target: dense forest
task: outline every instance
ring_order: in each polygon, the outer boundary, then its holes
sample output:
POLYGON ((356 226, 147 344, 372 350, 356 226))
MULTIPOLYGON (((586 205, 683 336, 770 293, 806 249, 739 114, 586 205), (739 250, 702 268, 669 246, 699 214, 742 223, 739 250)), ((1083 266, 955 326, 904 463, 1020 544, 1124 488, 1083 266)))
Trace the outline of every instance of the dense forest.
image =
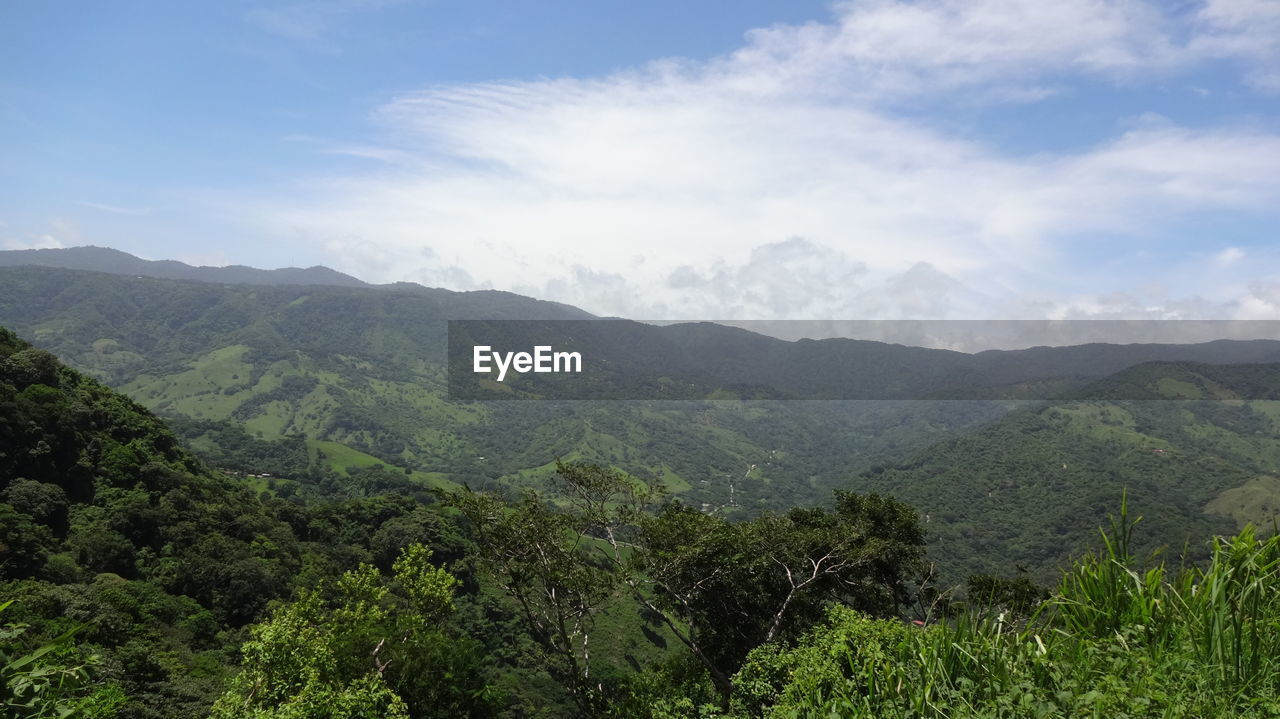
POLYGON ((5 332, 0 338, 3 419, 4 534, 0 541, 7 621, 18 649, 39 655, 16 669, 6 701, 33 716, 75 706, 87 716, 204 716, 212 705, 216 715, 311 716, 321 706, 353 716, 599 714, 643 689, 644 667, 671 667, 705 676, 712 696, 728 699, 732 674, 755 645, 794 635, 813 622, 825 601, 840 597, 886 617, 900 609, 923 542, 912 511, 890 499, 839 494, 834 510, 806 509, 734 523, 665 500, 661 490, 597 465, 563 464, 557 468, 563 486, 554 503, 531 492, 514 501, 465 490, 430 493, 386 467, 372 467, 334 482, 322 473, 265 486, 209 468, 191 455, 163 423, 144 409, 5 332), (780 581, 803 570, 814 552, 831 557, 808 581, 780 581))
MULTIPOLYGON (((598 464, 560 462, 544 491, 426 487, 399 468, 377 463, 340 473, 314 461, 302 436, 265 441, 230 423, 187 421, 176 435, 155 414, 4 331, 0 333, 0 622, 0 701, 14 717, 830 716, 1272 716, 1280 704, 1275 632, 1280 543, 1247 527, 1235 538, 1213 540, 1201 555, 1159 559, 1147 553, 1119 495, 1110 499, 1119 516, 1097 553, 1080 557, 1047 589, 1025 575, 971 574, 952 584, 927 552, 929 518, 890 496, 837 491, 822 505, 732 519, 688 505, 657 481, 598 464), (192 454, 203 443, 216 468, 192 454), (257 465, 274 471, 249 472, 223 465, 257 465)), ((1261 433, 1265 417, 1243 404, 1218 407, 1218 423, 1261 433)), ((1071 408, 1047 408, 998 423, 989 432, 1052 418, 1071 408)))

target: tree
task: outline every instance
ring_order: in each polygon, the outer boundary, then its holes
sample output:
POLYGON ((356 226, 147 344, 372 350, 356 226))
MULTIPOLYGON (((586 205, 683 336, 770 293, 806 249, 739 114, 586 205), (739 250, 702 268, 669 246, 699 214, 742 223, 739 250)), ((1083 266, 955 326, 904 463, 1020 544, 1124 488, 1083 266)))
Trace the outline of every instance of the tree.
POLYGON ((34 573, 44 565, 48 549, 53 543, 53 539, 47 527, 35 522, 32 517, 8 504, 0 504, 0 577, 26 577, 34 573))
POLYGON ((463 672, 445 683, 441 667, 422 667, 421 657, 425 648, 432 657, 474 656, 474 652, 453 652, 439 622, 452 610, 456 580, 447 571, 430 564, 431 551, 420 543, 407 547, 393 565, 393 578, 385 578, 372 566, 367 564, 345 573, 333 586, 301 591, 298 601, 278 606, 267 621, 253 627, 243 649, 244 669, 212 709, 214 719, 249 717, 256 719, 361 719, 371 717, 481 716, 492 710, 477 666, 447 666, 448 673, 463 672), (397 670, 407 662, 415 669, 410 676, 397 670))
POLYGON ((447 502, 459 509, 470 524, 485 568, 490 576, 515 601, 531 633, 544 650, 549 672, 565 686, 583 715, 596 714, 604 705, 603 687, 592 679, 590 639, 598 612, 605 601, 616 592, 617 575, 594 558, 588 533, 592 528, 591 517, 583 512, 555 512, 532 490, 511 506, 493 495, 464 491, 450 495, 447 502))
POLYGON ((873 614, 893 615, 906 598, 905 580, 918 570, 925 542, 913 510, 891 498, 836 492, 834 509, 794 509, 783 515, 766 514, 750 521, 730 522, 674 502, 653 513, 664 493, 616 470, 582 463, 557 463, 562 490, 555 508, 531 491, 512 507, 493 496, 464 492, 449 499, 471 521, 478 544, 496 581, 520 604, 533 631, 554 658, 584 713, 603 692, 590 682, 589 635, 600 606, 620 589, 663 622, 706 670, 726 705, 733 690, 731 677, 753 647, 797 633, 821 619, 823 604, 836 600, 873 614))
MULTIPOLYGON (((749 521, 730 523, 673 502, 656 516, 642 518, 632 562, 637 574, 650 584, 657 608, 670 618, 668 622, 683 640, 703 662, 725 700, 733 691, 729 678, 753 648, 786 636, 794 636, 821 619, 824 604, 837 601, 881 616, 895 614, 906 597, 905 580, 918 570, 925 543, 912 509, 888 497, 836 492, 834 509, 794 509, 782 515, 766 514, 749 521)), ((637 598, 648 594, 637 587, 637 598)))

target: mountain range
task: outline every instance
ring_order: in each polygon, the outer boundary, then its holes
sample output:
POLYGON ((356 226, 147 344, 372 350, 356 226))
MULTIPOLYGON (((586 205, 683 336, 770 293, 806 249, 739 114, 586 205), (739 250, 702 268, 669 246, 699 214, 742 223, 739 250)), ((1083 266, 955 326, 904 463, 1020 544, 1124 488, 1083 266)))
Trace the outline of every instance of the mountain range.
POLYGON ((95 246, 83 246, 68 248, 48 248, 0 251, 0 267, 23 266, 44 266, 138 276, 236 284, 275 285, 320 285, 354 287, 370 286, 359 279, 322 266, 265 270, 238 265, 220 267, 196 266, 172 260, 146 260, 115 249, 95 246))
MULTIPOLYGON (((1189 345, 1087 345, 966 353, 846 339, 790 342, 706 322, 661 327, 622 320, 600 322, 583 310, 502 292, 455 292, 409 284, 371 286, 323 268, 270 271, 152 263, 100 248, 0 254, 0 323, 172 420, 190 446, 233 471, 259 475, 265 457, 288 446, 301 459, 281 482, 302 481, 306 464, 346 474, 377 463, 396 468, 423 486, 539 487, 559 458, 598 462, 662 481, 685 503, 734 516, 824 501, 832 488, 891 493, 921 509, 935 555, 963 570, 1005 572, 1019 566, 1045 578, 1083 546, 1126 489, 1134 511, 1148 515, 1150 549, 1221 532, 1244 520, 1269 521, 1280 504, 1280 412, 1275 405, 1280 342, 1222 341, 1189 345), (451 402, 446 347, 447 321, 474 319, 514 344, 549 338, 603 361, 605 387, 643 401, 451 402), (771 401, 770 397, 891 397, 896 401, 771 401), (245 434, 233 452, 217 441, 236 432, 245 434), (663 399, 647 392, 658 386, 686 388, 663 399), (102 251, 113 261, 84 269, 102 251)), ((506 387, 509 396, 558 396, 534 374, 506 387)))

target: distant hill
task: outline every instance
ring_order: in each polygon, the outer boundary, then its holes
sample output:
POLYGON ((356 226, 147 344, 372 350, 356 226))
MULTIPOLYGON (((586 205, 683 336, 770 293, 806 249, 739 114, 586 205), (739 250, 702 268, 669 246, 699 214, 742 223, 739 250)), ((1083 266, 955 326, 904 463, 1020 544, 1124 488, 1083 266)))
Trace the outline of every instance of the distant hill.
POLYGON ((181 425, 192 446, 210 447, 229 422, 264 442, 301 442, 311 458, 342 474, 384 463, 425 484, 500 487, 541 486, 557 458, 598 462, 660 480, 692 506, 733 515, 825 501, 833 487, 894 493, 926 514, 934 548, 953 567, 1000 572, 1019 563, 1043 577, 1085 545, 1126 488, 1161 544, 1228 529, 1241 518, 1267 518, 1274 484, 1256 478, 1280 474, 1279 428, 1268 402, 1113 401, 1119 396, 1179 399, 1273 395, 1277 343, 1228 341, 1188 345, 1091 345, 970 354, 849 340, 788 342, 710 323, 656 327, 635 322, 571 323, 602 334, 574 338, 631 367, 622 377, 686 376, 707 383, 703 389, 757 396, 722 382, 733 371, 746 383, 792 391, 852 382, 905 388, 988 389, 998 382, 1014 397, 1037 397, 1046 388, 1082 399, 1053 404, 1009 401, 825 401, 447 402, 445 320, 461 318, 545 320, 590 319, 582 310, 501 292, 454 292, 417 286, 356 287, 228 285, 26 266, 0 269, 0 321, 159 413, 195 421, 181 425), (695 374, 698 359, 722 362, 715 377, 695 374))
POLYGON ((1090 385, 1080 393, 1088 399, 1165 399, 1188 400, 1236 400, 1241 399, 1280 400, 1280 377, 1275 364, 1213 364, 1202 362, 1176 362, 1165 361, 1144 363, 1126 369, 1090 385))
POLYGON ((1075 554, 1097 537, 1097 528, 1127 491, 1131 513, 1145 516, 1141 537, 1146 551, 1162 548, 1176 557, 1186 541, 1194 548, 1205 535, 1232 533, 1247 520, 1269 529, 1280 513, 1280 401, 1269 399, 1242 401, 1235 396, 1280 397, 1280 364, 1218 366, 1192 363, 1158 362, 1135 366, 1088 386, 1081 394, 1095 398, 1023 409, 985 427, 924 449, 908 461, 877 467, 852 477, 844 486, 852 491, 884 491, 916 506, 925 518, 932 552, 939 565, 958 570, 1012 575, 1021 567, 1046 582, 1075 554), (1139 399, 1109 400, 1115 394, 1139 399))
POLYGON ((92 246, 67 248, 0 251, 0 267, 40 266, 101 272, 113 274, 234 284, 275 285, 318 285, 367 288, 368 284, 356 278, 322 266, 266 270, 239 265, 221 267, 195 266, 172 260, 146 260, 115 249, 92 246))
MULTIPOLYGON (((534 485, 549 474, 557 457, 602 462, 661 479, 693 504, 745 512, 821 501, 835 479, 851 471, 896 458, 960 429, 996 418, 1006 410, 996 403, 825 402, 821 403, 653 402, 446 402, 444 373, 446 318, 581 320, 592 316, 576 308, 500 292, 454 292, 411 285, 368 288, 224 285, 35 267, 0 268, 0 320, 41 346, 162 414, 202 421, 232 421, 268 441, 296 434, 306 437, 312 452, 340 470, 382 462, 422 473, 438 481, 476 485, 534 485)), ((756 342, 761 336, 721 327, 756 342)))

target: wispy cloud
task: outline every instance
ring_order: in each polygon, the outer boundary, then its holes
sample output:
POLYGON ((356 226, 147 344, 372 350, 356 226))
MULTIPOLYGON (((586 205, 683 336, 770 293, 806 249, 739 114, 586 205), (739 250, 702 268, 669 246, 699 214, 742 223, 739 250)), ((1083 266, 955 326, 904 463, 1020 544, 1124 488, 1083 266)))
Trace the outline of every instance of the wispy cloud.
MULTIPOLYGON (((1250 59, 1249 83, 1276 66, 1268 45, 1234 18, 1266 14, 1246 0, 1217 0, 1200 12, 1172 15, 1156 5, 1129 0, 1044 3, 1037 0, 873 0, 836 5, 832 22, 754 30, 739 51, 708 61, 669 60, 605 77, 455 85, 406 93, 376 111, 396 161, 385 169, 311 180, 294 195, 247 202, 250 216, 276 233, 322 244, 340 267, 374 280, 409 279, 460 288, 497 287, 575 303, 597 312, 642 317, 770 318, 1036 315, 1193 310, 1175 298, 1153 303, 1137 294, 1094 294, 1097 278, 1079 258, 1098 253, 1135 257, 1186 218, 1207 213, 1273 213, 1280 202, 1280 135, 1239 125, 1190 129, 1167 121, 1117 126, 1116 134, 1074 151, 1032 155, 1009 153, 900 108, 925 102, 945 115, 949 102, 1034 103, 1068 80, 1124 84, 1182 72, 1210 59, 1250 59)), ((1186 255, 1147 267, 1173 273, 1200 260, 1186 255)), ((1114 272, 1119 281, 1147 284, 1141 270, 1114 272)), ((1200 309, 1244 311, 1211 298, 1200 309)), ((1264 304, 1267 290, 1246 290, 1264 304)))
POLYGON ((1228 247, 1214 256, 1214 263, 1221 267, 1227 267, 1235 264, 1245 257, 1245 252, 1237 247, 1228 247))
POLYGON ((1189 44, 1192 51, 1203 55, 1238 59, 1245 64, 1246 78, 1260 89, 1271 92, 1280 92, 1280 3, 1273 0, 1208 0, 1197 16, 1200 31, 1189 44))
POLYGON ((289 38, 309 40, 319 38, 345 17, 358 13, 377 10, 401 4, 407 0, 317 0, 312 2, 301 2, 269 5, 251 9, 245 15, 245 20, 260 29, 289 38))
POLYGON ((138 216, 151 214, 153 209, 147 208, 128 208, 94 202, 82 201, 78 203, 82 206, 97 210, 114 214, 138 216))

